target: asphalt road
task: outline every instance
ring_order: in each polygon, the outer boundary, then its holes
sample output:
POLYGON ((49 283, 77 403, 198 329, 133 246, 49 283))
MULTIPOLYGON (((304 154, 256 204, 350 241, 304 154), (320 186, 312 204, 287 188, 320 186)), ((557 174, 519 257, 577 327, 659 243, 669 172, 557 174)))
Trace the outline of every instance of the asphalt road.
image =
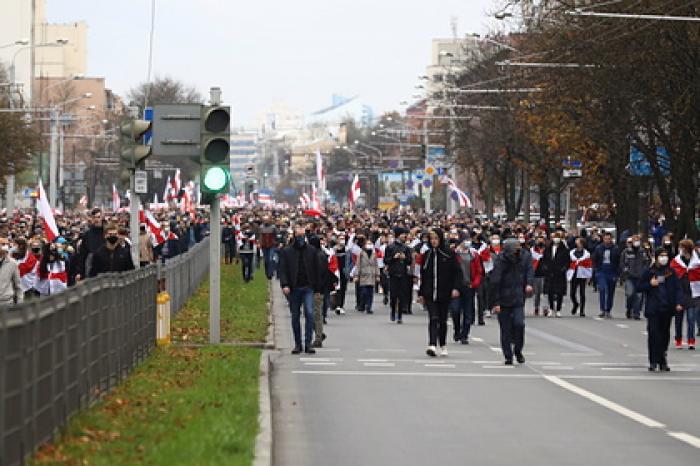
MULTIPOLYGON (((449 357, 431 359, 424 354, 427 343, 427 316, 417 305, 401 326, 389 322, 388 308, 381 304, 381 296, 375 297, 375 315, 354 312, 354 296, 350 295, 345 316, 330 315, 326 343, 315 356, 293 356, 289 312, 278 286, 273 284, 278 356, 274 359, 272 377, 274 445, 273 461, 277 466, 326 465, 396 465, 457 464, 488 465, 691 465, 700 463, 700 352, 669 349, 670 373, 647 373, 645 322, 619 318, 603 321, 590 316, 584 319, 567 315, 560 319, 527 317, 525 365, 506 368, 500 350, 497 320, 489 319, 485 327, 474 327, 470 346, 448 342, 449 357)), ((614 314, 622 316, 623 295, 617 294, 614 314)), ((586 291, 591 302, 598 299, 590 288, 586 291)))

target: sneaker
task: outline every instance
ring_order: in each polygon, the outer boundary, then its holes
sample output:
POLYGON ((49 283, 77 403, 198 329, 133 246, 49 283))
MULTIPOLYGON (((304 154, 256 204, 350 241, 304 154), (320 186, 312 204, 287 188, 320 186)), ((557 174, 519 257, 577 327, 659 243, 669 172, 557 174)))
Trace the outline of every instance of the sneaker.
POLYGON ((315 348, 307 346, 305 350, 305 353, 308 354, 316 354, 315 348))
POLYGON ((555 316, 557 318, 561 318, 562 316, 560 311, 556 311, 555 316))
POLYGON ((449 356, 448 355, 448 351, 446 347, 444 346, 443 345, 440 349, 440 356, 445 357, 449 356))
POLYGON ((426 354, 431 357, 436 357, 437 355, 437 350, 435 346, 428 346, 427 351, 426 349, 426 354))
POLYGON ((539 309, 537 308, 534 309, 534 314, 532 315, 536 316, 539 316, 539 309))
POLYGON ((390 321, 393 322, 396 320, 395 315, 394 313, 391 313, 390 317, 390 321))
POLYGON ((481 326, 485 326, 485 321, 481 320, 479 322, 478 320, 478 325, 481 326))
POLYGON ((341 315, 345 315, 346 313, 343 308, 338 308, 337 313, 337 314, 341 315))
POLYGON ((585 318, 586 316, 585 312, 582 311, 579 315, 581 318, 585 318))
POLYGON ((612 317, 611 312, 608 312, 605 314, 605 318, 608 319, 612 319, 612 317))
POLYGON ((519 364, 523 364, 525 363, 525 359, 523 355, 521 354, 517 354, 516 357, 516 359, 519 364))
POLYGON ((696 341, 693 337, 692 339, 688 339, 687 343, 688 345, 688 350, 695 350, 695 345, 696 341))
POLYGON ((320 341, 314 341, 311 346, 313 347, 311 348, 322 348, 322 342, 320 341))
POLYGON ((512 366, 513 364, 513 363, 512 359, 506 359, 504 364, 507 366, 512 366))
POLYGON ((301 353, 302 350, 301 347, 294 347, 296 348, 292 349, 291 354, 297 355, 301 353))
POLYGON ((368 310, 367 309, 366 314, 373 314, 374 312, 370 310, 368 310))
POLYGON ((491 318, 492 316, 492 314, 490 310, 486 310, 484 313, 484 317, 487 318, 491 318))
POLYGON ((403 323, 402 320, 403 319, 399 319, 395 322, 398 324, 402 324, 403 323))
POLYGON ((605 318, 606 316, 607 315, 603 312, 599 314, 598 317, 599 318, 605 318))
POLYGON ((682 349, 683 345, 682 343, 682 339, 675 338, 675 348, 678 349, 682 349))
POLYGON ((572 315, 574 315, 574 317, 577 313, 578 312, 576 307, 574 307, 573 309, 572 307, 571 314, 572 315))
POLYGON ((469 340, 465 338, 466 339, 461 339, 460 342, 462 345, 467 345, 469 344, 469 340))

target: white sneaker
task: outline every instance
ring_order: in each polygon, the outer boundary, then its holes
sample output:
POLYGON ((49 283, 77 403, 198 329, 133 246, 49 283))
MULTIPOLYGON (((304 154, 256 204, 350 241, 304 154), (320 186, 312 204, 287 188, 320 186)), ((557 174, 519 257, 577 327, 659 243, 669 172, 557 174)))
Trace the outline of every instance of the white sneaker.
POLYGON ((440 348, 440 356, 445 357, 449 356, 448 355, 448 352, 446 346, 445 348, 444 346, 440 348))
POLYGON ((487 318, 491 318, 492 316, 491 311, 489 310, 485 310, 484 313, 484 317, 487 318))
POLYGON ((338 314, 340 315, 344 315, 345 313, 344 309, 339 307, 337 311, 338 314))
POLYGON ((428 346, 426 353, 427 355, 433 357, 437 356, 437 350, 435 346, 428 346))
POLYGON ((557 318, 561 318, 561 313, 560 311, 556 311, 555 316, 557 318))

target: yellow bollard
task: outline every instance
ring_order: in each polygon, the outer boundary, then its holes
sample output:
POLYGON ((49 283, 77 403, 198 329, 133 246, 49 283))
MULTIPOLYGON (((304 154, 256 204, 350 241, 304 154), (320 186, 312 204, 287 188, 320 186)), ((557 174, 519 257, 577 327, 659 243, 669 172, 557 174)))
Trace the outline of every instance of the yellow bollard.
POLYGON ((170 326, 170 296, 165 290, 157 294, 157 344, 160 346, 166 346, 171 343, 170 326))

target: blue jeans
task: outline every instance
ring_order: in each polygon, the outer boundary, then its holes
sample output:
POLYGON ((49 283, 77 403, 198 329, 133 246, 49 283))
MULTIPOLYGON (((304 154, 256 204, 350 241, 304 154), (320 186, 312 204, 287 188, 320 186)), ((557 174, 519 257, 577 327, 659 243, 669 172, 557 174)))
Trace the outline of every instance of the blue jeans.
POLYGON ((696 334, 696 326, 700 312, 700 308, 689 308, 680 313, 676 313, 674 318, 675 322, 675 339, 682 339, 683 315, 684 313, 687 320, 687 333, 686 338, 689 340, 695 340, 696 334))
POLYGON ((501 343, 503 354, 506 360, 512 361, 514 353, 516 356, 521 354, 524 346, 524 338, 525 328, 524 307, 518 307, 506 308, 502 307, 498 317, 500 329, 501 343))
POLYGON ((601 313, 610 313, 612 309, 614 301, 615 286, 616 280, 614 276, 609 274, 598 271, 596 274, 596 279, 599 295, 600 309, 601 313))
POLYGON ((373 298, 374 292, 374 287, 370 285, 368 286, 360 286, 360 296, 359 309, 361 310, 372 311, 373 298))
POLYGON ((248 281, 252 280, 253 270, 253 253, 243 253, 240 254, 242 266, 242 274, 244 281, 248 282, 248 281))
POLYGON ((635 317, 639 317, 641 312, 642 298, 642 293, 637 292, 637 287, 639 279, 635 277, 628 277, 625 281, 626 309, 635 317))
POLYGON ((262 249, 264 261, 264 265, 266 277, 270 280, 274 276, 276 265, 275 257, 276 253, 276 248, 264 248, 262 249))
POLYGON ((451 306, 451 311, 452 315, 455 340, 468 340, 471 326, 474 324, 475 316, 475 290, 468 287, 463 287, 459 289, 460 297, 452 299, 451 306))
POLYGON ((314 329, 314 319, 313 314, 314 310, 313 295, 313 291, 311 287, 293 288, 289 296, 289 301, 292 320, 292 326, 296 348, 301 348, 301 310, 303 305, 305 321, 305 346, 310 347, 314 329))

